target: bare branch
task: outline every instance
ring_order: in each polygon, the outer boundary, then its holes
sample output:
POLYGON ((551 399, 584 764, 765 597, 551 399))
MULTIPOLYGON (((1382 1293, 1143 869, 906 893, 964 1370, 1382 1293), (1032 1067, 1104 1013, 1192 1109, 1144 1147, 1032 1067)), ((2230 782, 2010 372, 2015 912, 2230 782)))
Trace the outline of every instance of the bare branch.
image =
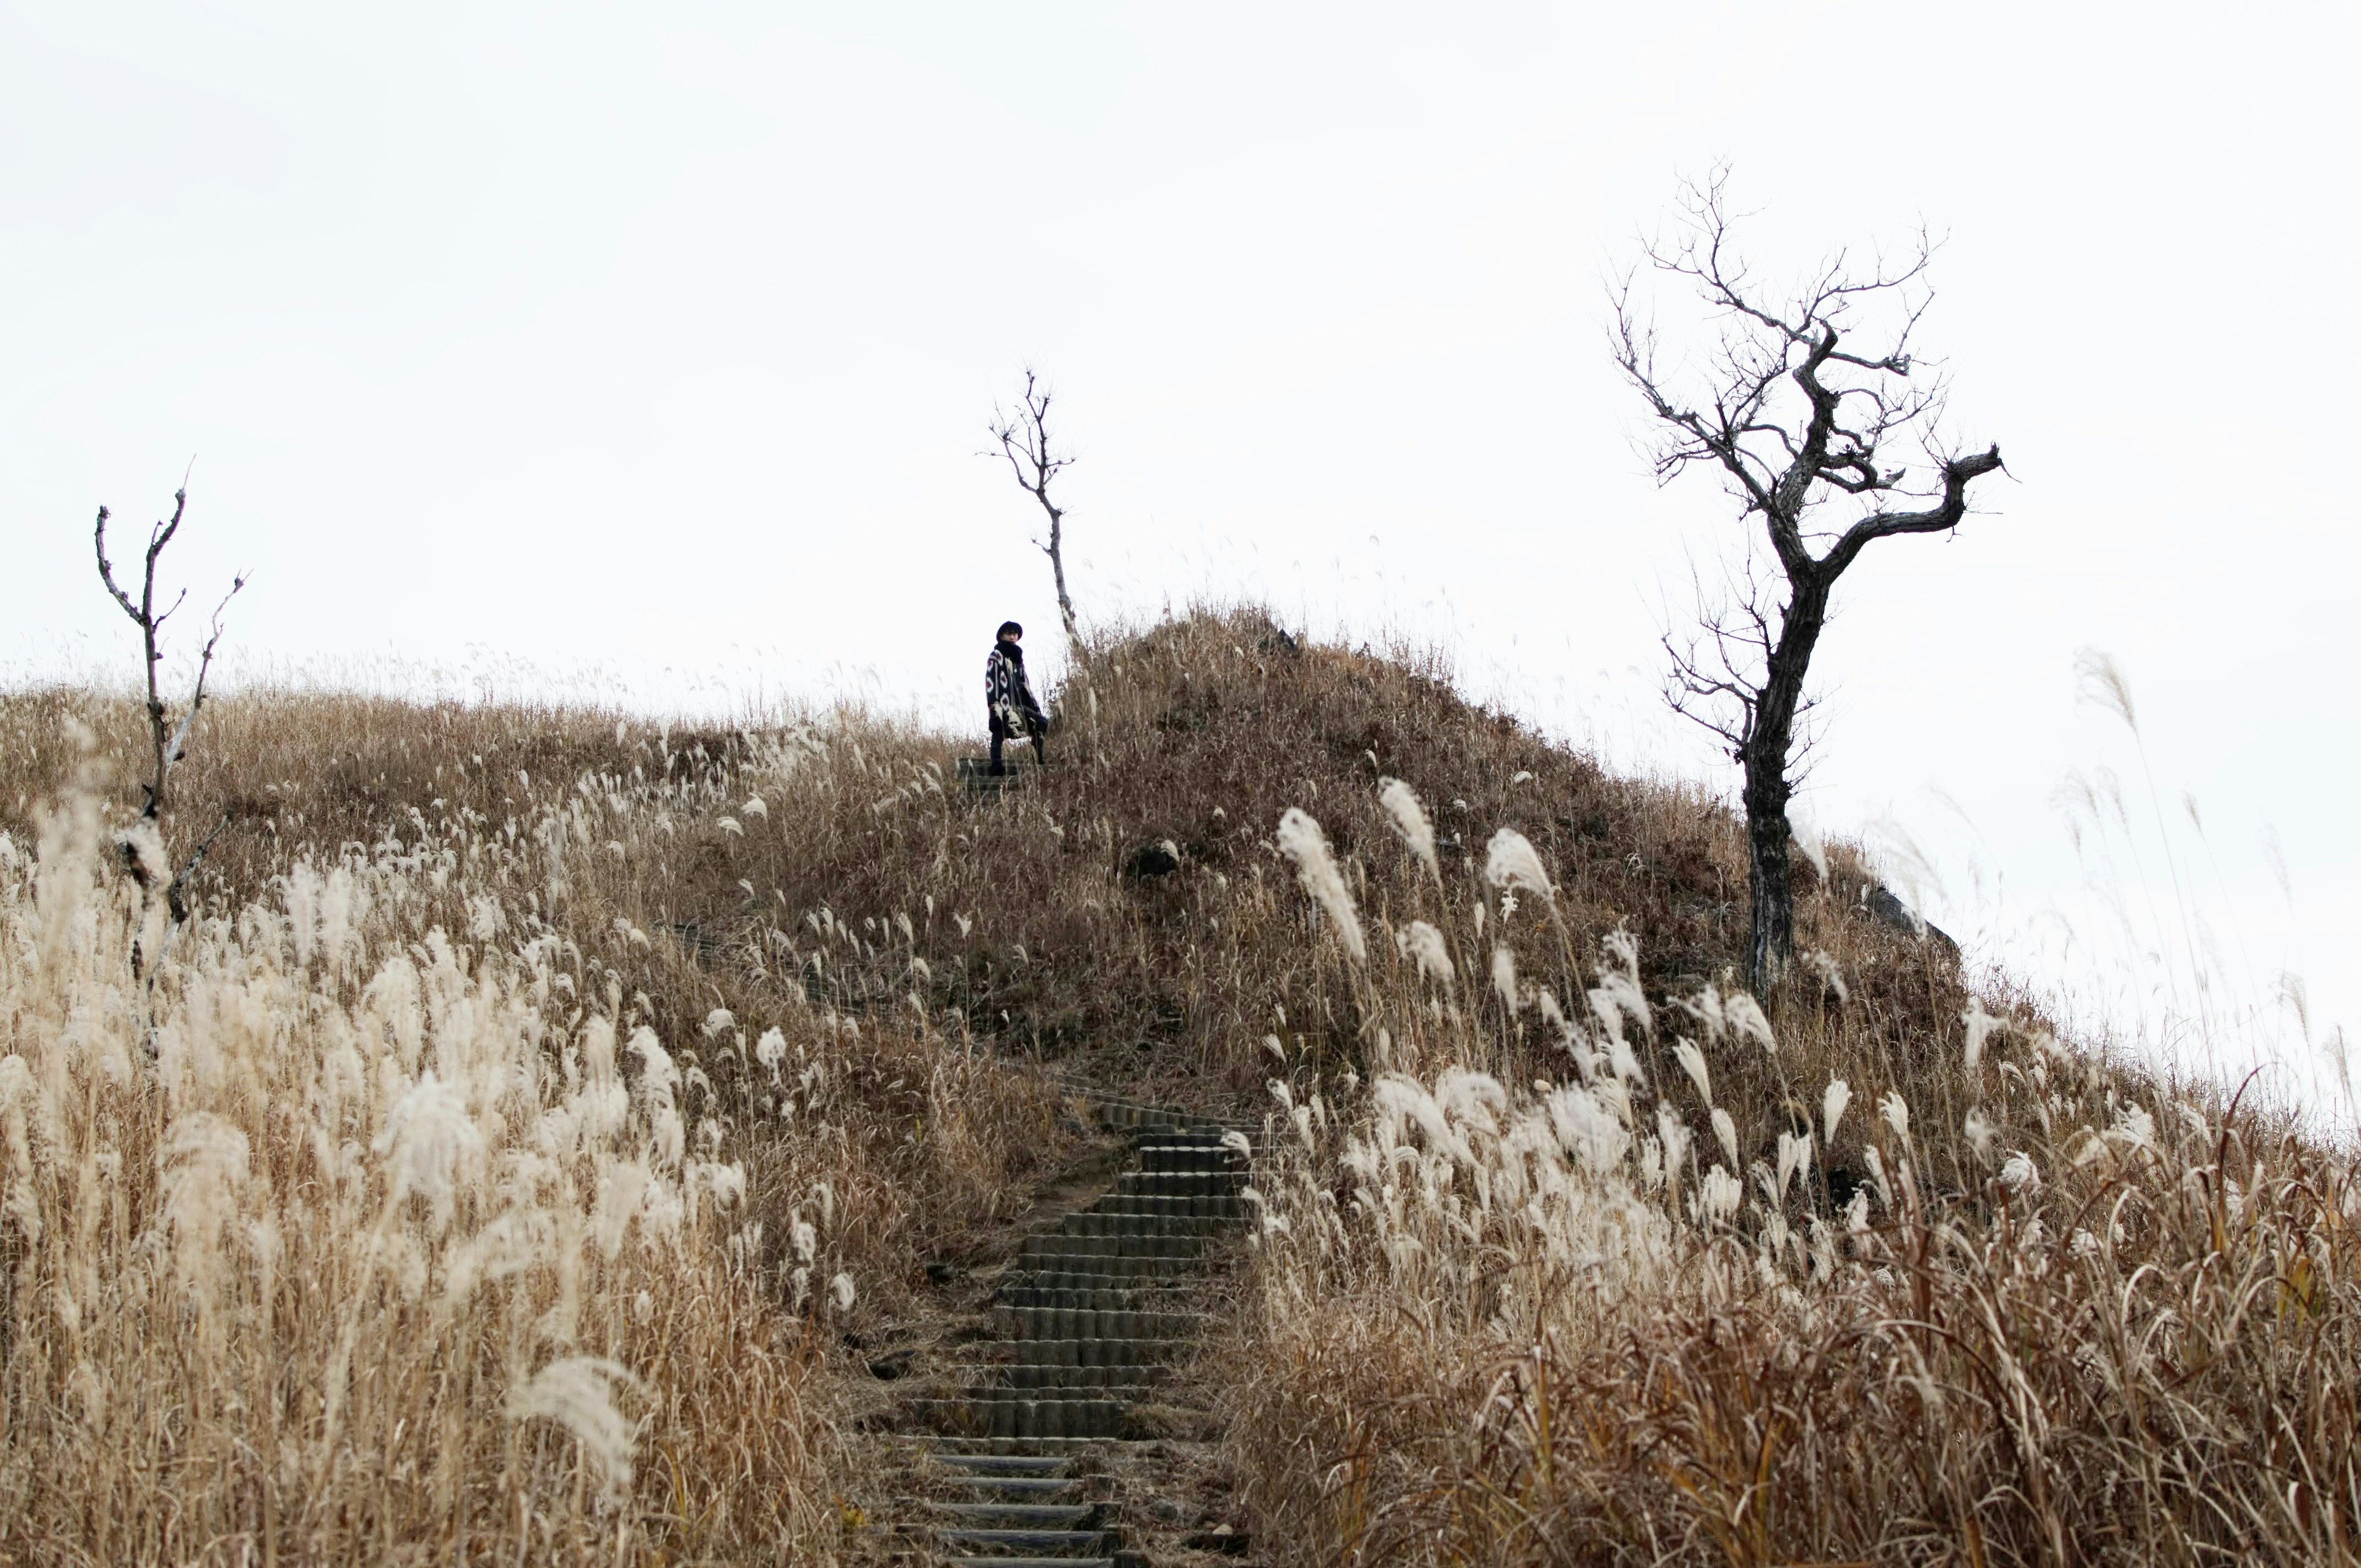
POLYGON ((1071 455, 1056 453, 1049 430, 1050 389, 1038 384, 1038 375, 1029 366, 1025 371, 1025 386, 1015 414, 997 409, 989 430, 1021 488, 1035 498, 1049 520, 1049 543, 1033 542, 1049 558, 1061 619, 1071 648, 1082 646, 1077 619, 1067 587, 1062 558, 1062 521, 1065 511, 1051 499, 1050 486, 1056 476, 1073 462, 1071 455))
POLYGON ((1654 418, 1653 464, 1660 484, 1700 462, 1719 470, 1748 525, 1748 538, 1769 544, 1784 584, 1749 575, 1734 603, 1699 606, 1695 638, 1666 636, 1668 703, 1730 745, 1744 772, 1755 920, 1749 978, 1763 992, 1787 960, 1792 937, 1786 811, 1811 703, 1804 685, 1838 578, 1873 539, 1955 528, 1967 511, 1969 485, 2002 466, 1998 451, 1940 457, 1936 428, 1945 411, 1945 383, 1914 351, 1913 340, 1931 297, 1924 286, 1936 244, 1922 227, 1905 254, 1861 266, 1839 248, 1786 295, 1763 291, 1738 256, 1723 168, 1678 192, 1679 232, 1644 244, 1642 258, 1652 270, 1687 285, 1711 334, 1698 371, 1675 378, 1660 368, 1655 325, 1642 325, 1633 299, 1636 268, 1611 291, 1614 359, 1654 418))

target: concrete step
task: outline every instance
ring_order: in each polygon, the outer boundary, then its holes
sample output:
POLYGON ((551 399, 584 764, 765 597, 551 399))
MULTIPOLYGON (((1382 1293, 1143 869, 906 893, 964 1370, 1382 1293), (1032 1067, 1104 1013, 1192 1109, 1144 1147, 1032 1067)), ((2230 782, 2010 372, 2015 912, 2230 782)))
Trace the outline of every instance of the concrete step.
POLYGON ((1032 1260, 1083 1257, 1193 1260, 1204 1255, 1206 1238, 1191 1235, 1078 1235, 1061 1232, 1027 1239, 1019 1264, 1028 1266, 1046 1266, 1032 1260))
POLYGON ((968 1499, 994 1499, 1014 1502, 1054 1502, 1084 1497, 1090 1489, 1082 1479, 1067 1476, 962 1475, 947 1478, 944 1483, 959 1497, 968 1499))
POLYGON ((1119 1533, 1112 1530, 1053 1530, 961 1529, 937 1530, 936 1541, 951 1552, 1002 1566, 1008 1557, 1067 1559, 1095 1556, 1110 1559, 1122 1544, 1119 1533))
POLYGON ((1247 1183, 1243 1171, 1225 1170, 1222 1171, 1126 1171, 1117 1178, 1114 1190, 1116 1195, 1148 1197, 1235 1197, 1247 1183))
POLYGON ((977 1342, 972 1348, 991 1364, 1102 1367, 1148 1366, 1164 1364, 1172 1354, 1173 1341, 1076 1338, 977 1342))
POLYGON ((1015 1277, 996 1290, 994 1304, 1016 1307, 1097 1310, 1172 1310, 1188 1299, 1185 1288, 1194 1282, 1184 1277, 1167 1280, 1121 1278, 1105 1275, 1051 1276, 1029 1273, 1015 1277))
POLYGON ((1118 1558, 1114 1556, 1078 1556, 1030 1557, 1002 1555, 953 1555, 943 1559, 950 1568, 1121 1568, 1118 1558))
POLYGON ((900 1506, 909 1511, 926 1510, 957 1529, 969 1529, 1069 1531, 1087 1530, 1101 1531, 1110 1528, 1113 1507, 1110 1503, 1048 1504, 1008 1502, 944 1502, 929 1499, 904 1499, 900 1506))
POLYGON ((1206 1270, 1202 1257, 1154 1257, 1089 1255, 1045 1256, 1004 1277, 1003 1288, 1060 1289, 1124 1289, 1148 1291, 1168 1297, 1177 1296, 1202 1279, 1206 1270))
POLYGON ((909 1409, 915 1417, 944 1433, 997 1439, 1110 1439, 1121 1436, 1126 1400, 1107 1396, 1114 1391, 1099 1391, 1099 1398, 1061 1398, 1057 1392, 1023 1393, 1008 1390, 977 1390, 1005 1396, 997 1398, 970 1398, 913 1401, 909 1409))
POLYGON ((1166 1341, 1196 1337, 1202 1328, 1204 1314, 1180 1311, 1095 1311, 1081 1310, 994 1307, 994 1321, 1007 1338, 1031 1340, 1114 1339, 1166 1341))
POLYGON ((1060 1223, 1061 1234, 1079 1236, 1160 1237, 1188 1236, 1202 1239, 1227 1233, 1242 1222, 1234 1218, 1161 1213, 1141 1214, 1093 1210, 1067 1214, 1060 1223))
POLYGON ((979 1476, 1049 1478, 1069 1477, 1072 1472, 1071 1460, 1053 1455, 963 1452, 958 1448, 932 1447, 930 1456, 936 1463, 979 1476))
POLYGON ((1169 1367, 1161 1365, 1077 1365, 1039 1363, 1014 1363, 994 1369, 1000 1381, 1014 1390, 1086 1389, 1139 1386, 1159 1381, 1169 1375, 1169 1367))
POLYGON ((1245 1197, 1165 1197, 1155 1192, 1108 1192, 1082 1213, 1146 1213, 1149 1216, 1167 1216, 1170 1219, 1249 1219, 1245 1197))

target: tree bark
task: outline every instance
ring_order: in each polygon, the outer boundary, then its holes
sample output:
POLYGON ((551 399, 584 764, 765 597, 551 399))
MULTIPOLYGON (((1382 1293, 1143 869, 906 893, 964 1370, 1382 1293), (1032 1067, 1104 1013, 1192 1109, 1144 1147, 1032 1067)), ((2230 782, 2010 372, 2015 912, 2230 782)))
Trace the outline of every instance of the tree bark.
POLYGON ((1793 952, 1792 828, 1786 810, 1793 790, 1788 770, 1795 724, 1810 660, 1826 620, 1829 587, 1817 572, 1808 571, 1791 582, 1793 597, 1783 616, 1780 635, 1767 661, 1766 677, 1756 706, 1754 728, 1739 752, 1743 773, 1742 800, 1748 818, 1751 922, 1748 975, 1750 991, 1765 999, 1783 977, 1793 952))

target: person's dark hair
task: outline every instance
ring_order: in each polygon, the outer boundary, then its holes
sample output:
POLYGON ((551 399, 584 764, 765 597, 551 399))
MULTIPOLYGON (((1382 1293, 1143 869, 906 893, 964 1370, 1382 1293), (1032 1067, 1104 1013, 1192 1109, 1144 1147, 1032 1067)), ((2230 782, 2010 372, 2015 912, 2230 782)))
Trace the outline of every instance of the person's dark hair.
POLYGON ((1024 634, 1022 626, 1014 620, 1003 622, 996 634, 996 639, 1005 639, 1013 633, 1020 637, 1024 634))

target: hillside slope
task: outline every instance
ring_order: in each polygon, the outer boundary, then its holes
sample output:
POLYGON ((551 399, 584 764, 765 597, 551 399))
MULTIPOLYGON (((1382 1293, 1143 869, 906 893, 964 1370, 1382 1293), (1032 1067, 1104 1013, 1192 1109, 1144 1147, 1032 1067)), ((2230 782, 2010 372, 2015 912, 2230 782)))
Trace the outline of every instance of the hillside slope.
POLYGON ((253 693, 209 709, 168 828, 183 848, 225 823, 201 874, 205 916, 155 992, 162 1092, 141 1068, 148 999, 127 977, 128 892, 99 861, 97 824, 128 817, 134 710, 82 692, 0 698, 12 967, 0 1049, 39 1091, 7 1175, 11 1256, 7 1550, 89 1557, 125 1546, 118 1519, 172 1520, 115 1555, 188 1555, 198 1540, 273 1537, 320 1559, 387 1540, 585 1552, 614 1537, 596 1482, 625 1495, 623 1549, 643 1556, 837 1552, 844 1336, 891 1320, 928 1288, 927 1266, 1010 1214, 1072 1139, 1031 1059, 1141 1099, 1272 1119, 1287 1152, 1257 1179, 1265 1218, 1237 1324, 1200 1371, 1232 1411, 1234 1465, 1272 1550, 1316 1560, 2200 1559, 2236 1546, 2289 1561, 2341 1561, 2361 1515, 2349 1168, 2199 1086, 2161 1086, 2059 1045, 2021 997, 1971 993, 1942 947, 1874 918, 1854 859, 1799 867, 1799 973, 1765 1013, 1730 990, 1746 933, 1742 841, 1722 806, 1685 788, 1610 777, 1402 658, 1301 642, 1259 614, 1202 615, 1100 641, 1059 695, 1051 770, 990 795, 962 786, 955 740, 847 712, 682 732, 613 714, 411 706, 335 695, 253 693), (460 1003, 515 1025, 445 1070, 479 1141, 412 1197, 415 1098, 460 1003), (577 1465, 609 1427, 588 1395, 536 1427, 518 1396, 563 1351, 620 1366, 631 1475, 577 1465), (317 1238, 307 1269, 351 1282, 346 1317, 192 1239, 258 1231, 317 1238), (193 1127, 236 1135, 247 1172, 211 1231, 174 1206, 193 1127), (382 1361, 365 1420, 253 1379, 276 1364, 343 1389, 358 1342, 382 1361), (323 1097, 302 1054, 330 1036, 365 1042, 369 1091, 323 1097), (449 1295, 505 1223, 533 1233, 496 1290, 449 1295), (565 1126, 569 1186, 505 1186, 541 1129, 565 1126), (63 936, 40 887, 72 887, 88 937, 63 936), (588 1291, 598 1330, 533 1328, 588 1291), (647 1250, 582 1248, 601 1223, 647 1250))

